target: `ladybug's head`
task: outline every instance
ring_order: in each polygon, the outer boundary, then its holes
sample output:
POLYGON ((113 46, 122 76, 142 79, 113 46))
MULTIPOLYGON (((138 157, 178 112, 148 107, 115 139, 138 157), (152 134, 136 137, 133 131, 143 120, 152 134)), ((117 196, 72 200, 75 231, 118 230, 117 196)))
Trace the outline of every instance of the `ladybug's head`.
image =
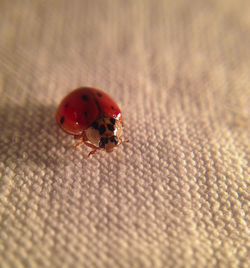
POLYGON ((90 142, 96 146, 100 148, 105 150, 107 152, 112 152, 114 149, 116 147, 121 143, 120 138, 122 134, 122 122, 114 118, 105 118, 107 117, 96 120, 86 131, 86 135, 89 141, 90 142))

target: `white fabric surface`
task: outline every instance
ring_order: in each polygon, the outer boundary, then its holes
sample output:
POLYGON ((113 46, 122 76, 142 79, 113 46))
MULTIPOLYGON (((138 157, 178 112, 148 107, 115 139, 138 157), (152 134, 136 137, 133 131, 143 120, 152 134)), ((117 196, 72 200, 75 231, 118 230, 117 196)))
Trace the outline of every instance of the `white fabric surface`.
POLYGON ((247 184, 249 180, 249 59, 250 35, 249 2, 228 0, 218 1, 153 0, 87 1, 46 0, 34 1, 1 0, 0 5, 0 127, 0 267, 249 267, 248 252, 248 199, 247 184), (112 154, 100 153, 87 158, 89 150, 83 146, 75 150, 73 137, 60 130, 55 121, 55 114, 58 103, 72 89, 87 85, 102 89, 112 96, 122 108, 125 125, 124 136, 131 142, 121 146, 112 154))

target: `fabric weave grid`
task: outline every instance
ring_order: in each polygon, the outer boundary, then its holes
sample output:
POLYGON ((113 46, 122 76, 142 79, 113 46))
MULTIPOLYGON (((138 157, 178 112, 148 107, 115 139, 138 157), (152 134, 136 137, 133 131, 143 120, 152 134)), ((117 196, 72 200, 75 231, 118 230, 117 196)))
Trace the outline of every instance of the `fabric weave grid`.
POLYGON ((0 2, 0 195, 0 267, 249 267, 248 252, 249 241, 248 216, 249 199, 247 188, 249 181, 249 52, 249 6, 247 1, 209 1, 161 0, 156 2, 152 0, 104 1, 28 1, 5 0, 0 2), (84 147, 74 148, 74 139, 60 130, 55 121, 55 114, 58 103, 70 90, 84 85, 100 88, 112 96, 122 109, 125 124, 124 135, 130 142, 121 146, 112 154, 99 153, 87 159, 89 149, 84 147))

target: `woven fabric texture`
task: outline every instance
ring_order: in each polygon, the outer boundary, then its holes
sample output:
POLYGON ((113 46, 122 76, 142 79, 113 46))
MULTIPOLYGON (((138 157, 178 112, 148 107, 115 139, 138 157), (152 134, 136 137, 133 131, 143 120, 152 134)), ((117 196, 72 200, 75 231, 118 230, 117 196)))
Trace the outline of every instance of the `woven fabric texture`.
POLYGON ((249 267, 248 254, 248 219, 249 145, 250 31, 249 2, 242 0, 203 1, 169 0, 108 0, 102 1, 30 0, 0 0, 0 260, 0 267, 164 267, 249 267), (131 142, 122 145, 110 154, 101 152, 88 158, 89 147, 74 148, 75 140, 58 128, 55 119, 56 106, 69 91, 80 86, 92 86, 102 89, 115 99, 123 111, 124 123, 124 138, 131 142))

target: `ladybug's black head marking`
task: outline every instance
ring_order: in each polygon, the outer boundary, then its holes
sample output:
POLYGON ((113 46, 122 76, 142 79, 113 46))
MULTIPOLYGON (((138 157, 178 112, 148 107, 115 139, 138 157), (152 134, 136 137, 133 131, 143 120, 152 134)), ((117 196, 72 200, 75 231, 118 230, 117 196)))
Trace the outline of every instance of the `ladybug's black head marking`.
POLYGON ((103 125, 102 124, 99 128, 99 131, 100 135, 104 134, 106 130, 105 126, 103 125))
POLYGON ((105 148, 105 139, 103 137, 100 139, 99 146, 101 148, 105 148))
POLYGON ((118 144, 118 140, 116 136, 112 136, 110 139, 111 142, 115 142, 114 143, 116 146, 118 144))
POLYGON ((122 134, 122 122, 114 118, 108 117, 101 117, 93 122, 90 127, 85 130, 85 132, 88 142, 89 142, 97 147, 106 151, 106 152, 110 152, 112 151, 120 144, 121 140, 120 138, 122 134))
POLYGON ((118 138, 115 136, 113 136, 109 138, 105 137, 101 137, 100 139, 99 146, 101 148, 105 148, 105 145, 108 144, 109 141, 115 144, 116 146, 118 143, 118 138))
POLYGON ((112 124, 108 124, 107 126, 110 131, 114 131, 114 126, 112 124))
POLYGON ((108 138, 103 137, 100 139, 99 146, 101 148, 105 148, 105 146, 108 142, 108 138))
POLYGON ((110 120, 111 124, 115 125, 115 119, 114 118, 110 118, 110 120))

